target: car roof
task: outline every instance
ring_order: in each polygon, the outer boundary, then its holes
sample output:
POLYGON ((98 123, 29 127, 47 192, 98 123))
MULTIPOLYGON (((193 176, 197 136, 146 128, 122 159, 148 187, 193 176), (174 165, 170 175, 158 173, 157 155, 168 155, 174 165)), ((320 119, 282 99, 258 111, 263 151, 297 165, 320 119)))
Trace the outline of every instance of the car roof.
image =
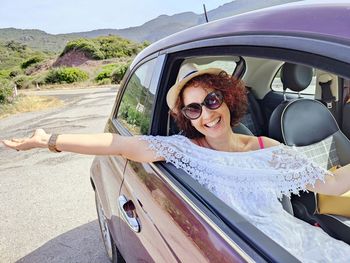
POLYGON ((213 38, 240 35, 279 35, 296 36, 315 39, 321 39, 350 45, 350 3, 312 3, 298 2, 289 4, 262 9, 214 21, 187 29, 164 38, 154 43, 142 51, 134 60, 133 65, 137 64, 141 60, 150 55, 171 47, 195 41, 213 38))

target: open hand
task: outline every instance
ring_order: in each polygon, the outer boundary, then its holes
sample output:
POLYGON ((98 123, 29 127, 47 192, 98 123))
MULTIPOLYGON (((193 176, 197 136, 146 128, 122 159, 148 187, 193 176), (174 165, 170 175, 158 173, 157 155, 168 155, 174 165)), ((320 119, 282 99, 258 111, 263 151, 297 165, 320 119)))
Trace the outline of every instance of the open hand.
POLYGON ((29 150, 35 148, 46 148, 49 140, 50 134, 48 134, 42 129, 36 129, 32 136, 31 137, 23 138, 14 138, 10 140, 2 140, 2 143, 6 146, 13 149, 18 150, 16 151, 23 150, 29 150))

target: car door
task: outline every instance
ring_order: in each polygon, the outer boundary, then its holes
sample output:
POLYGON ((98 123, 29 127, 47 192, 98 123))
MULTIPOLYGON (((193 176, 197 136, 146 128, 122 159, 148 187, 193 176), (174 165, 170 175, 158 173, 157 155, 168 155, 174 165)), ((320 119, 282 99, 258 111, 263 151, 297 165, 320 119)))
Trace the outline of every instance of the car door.
MULTIPOLYGON (((157 164, 139 163, 128 160, 125 169, 123 182, 119 196, 118 202, 120 214, 123 219, 120 223, 121 235, 121 249, 124 259, 128 262, 237 262, 244 261, 231 246, 220 231, 215 230, 208 219, 203 218, 203 213, 192 206, 187 195, 169 180, 164 170, 160 169, 157 164)), ((150 77, 155 66, 155 61, 151 60, 143 64, 135 71, 134 78, 129 81, 130 85, 126 87, 118 112, 117 120, 124 125, 132 135, 147 134, 151 123, 152 115, 158 83, 159 75, 153 73, 153 81, 150 77)))

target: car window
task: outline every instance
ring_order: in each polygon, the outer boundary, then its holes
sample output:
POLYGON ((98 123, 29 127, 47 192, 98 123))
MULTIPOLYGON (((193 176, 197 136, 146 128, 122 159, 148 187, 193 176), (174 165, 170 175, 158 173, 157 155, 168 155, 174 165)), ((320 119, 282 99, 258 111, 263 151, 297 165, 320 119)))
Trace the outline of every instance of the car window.
POLYGON ((183 65, 186 64, 191 63, 195 64, 197 68, 201 70, 209 68, 220 68, 227 72, 227 73, 232 74, 236 68, 237 62, 239 59, 239 57, 231 56, 222 56, 218 57, 200 57, 192 58, 184 60, 183 65))
POLYGON ((122 97, 121 103, 118 111, 117 120, 120 122, 134 135, 147 134, 150 126, 152 105, 153 104, 155 91, 150 89, 151 78, 155 63, 155 58, 145 63, 136 70, 131 77, 127 85, 124 93, 122 97))
MULTIPOLYGON (((275 76, 271 85, 271 89, 274 91, 283 92, 283 85, 280 76, 281 67, 275 76)), ((311 82, 307 88, 300 93, 301 94, 311 95, 315 95, 316 91, 316 76, 314 68, 313 71, 313 77, 311 82)), ((288 93, 296 94, 298 93, 287 88, 286 91, 288 93)))

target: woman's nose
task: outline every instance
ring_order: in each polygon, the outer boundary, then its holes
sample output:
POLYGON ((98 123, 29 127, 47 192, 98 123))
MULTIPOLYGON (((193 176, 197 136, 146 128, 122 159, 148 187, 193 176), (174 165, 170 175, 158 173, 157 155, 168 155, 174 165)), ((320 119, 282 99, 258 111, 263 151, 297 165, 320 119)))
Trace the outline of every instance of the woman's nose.
POLYGON ((213 111, 204 106, 202 108, 202 118, 203 120, 210 119, 210 118, 213 113, 213 111))

